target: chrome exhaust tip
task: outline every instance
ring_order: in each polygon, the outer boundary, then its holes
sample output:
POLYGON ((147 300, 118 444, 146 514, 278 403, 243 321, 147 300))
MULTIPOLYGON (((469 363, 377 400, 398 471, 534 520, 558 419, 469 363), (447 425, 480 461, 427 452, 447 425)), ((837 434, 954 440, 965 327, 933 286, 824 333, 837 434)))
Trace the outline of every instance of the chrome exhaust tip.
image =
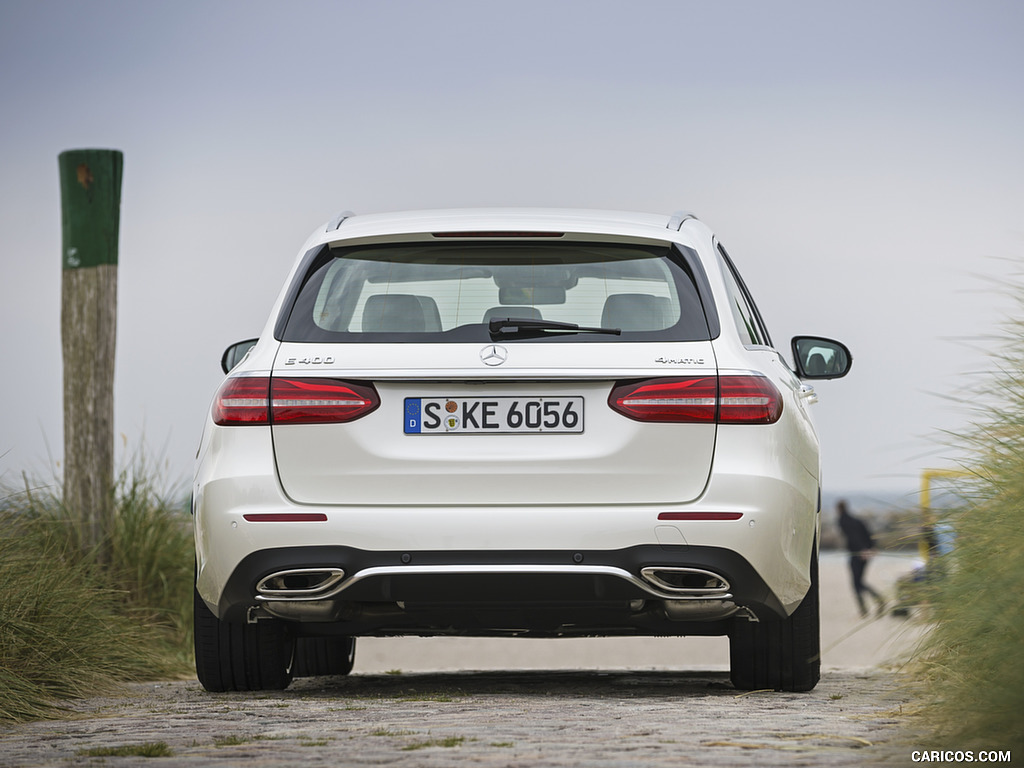
POLYGON ((329 591, 345 577, 345 571, 337 568, 303 568, 276 572, 265 577, 256 584, 256 591, 260 597, 276 599, 315 599, 322 596, 329 591))
POLYGON ((667 566, 652 566, 643 568, 640 573, 643 579, 664 592, 683 597, 710 599, 720 599, 730 597, 730 584, 725 578, 713 572, 698 568, 667 566))

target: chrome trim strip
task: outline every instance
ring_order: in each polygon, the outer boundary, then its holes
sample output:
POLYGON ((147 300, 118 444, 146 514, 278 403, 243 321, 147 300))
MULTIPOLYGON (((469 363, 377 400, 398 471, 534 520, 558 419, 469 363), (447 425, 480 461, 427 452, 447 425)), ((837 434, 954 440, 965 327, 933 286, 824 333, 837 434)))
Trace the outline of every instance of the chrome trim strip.
MULTIPOLYGON (((717 373, 716 369, 705 366, 697 367, 673 366, 599 369, 591 368, 572 370, 549 368, 513 368, 508 366, 492 367, 437 369, 415 368, 344 368, 338 363, 333 365, 277 367, 277 372, 280 376, 284 370, 293 375, 303 375, 307 372, 315 372, 325 375, 330 372, 353 379, 362 379, 427 382, 456 382, 501 381, 510 383, 525 382, 571 382, 608 381, 620 378, 655 378, 673 375, 686 376, 713 376, 717 373)), ((255 371, 243 375, 262 375, 255 371)), ((751 371, 751 375, 764 375, 751 371)))
MULTIPOLYGON (((451 565, 423 566, 411 565, 370 567, 357 572, 329 592, 308 597, 302 596, 294 597, 290 595, 275 597, 258 594, 255 599, 261 602, 286 600, 290 601, 323 600, 336 597, 355 584, 370 578, 403 575, 423 575, 529 574, 572 575, 599 575, 619 578, 630 583, 657 598, 674 600, 707 599, 708 595, 703 593, 688 595, 661 589, 618 567, 597 565, 545 565, 525 564, 520 565, 451 565)), ((727 593, 718 594, 722 590, 714 590, 716 598, 729 599, 734 596, 727 593)))

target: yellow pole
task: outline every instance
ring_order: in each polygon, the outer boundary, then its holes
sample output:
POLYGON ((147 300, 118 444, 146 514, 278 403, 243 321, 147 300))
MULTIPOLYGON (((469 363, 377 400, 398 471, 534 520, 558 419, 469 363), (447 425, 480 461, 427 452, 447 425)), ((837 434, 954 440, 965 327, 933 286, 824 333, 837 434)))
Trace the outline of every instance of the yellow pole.
MULTIPOLYGON (((936 520, 931 508, 931 485, 933 480, 968 476, 972 473, 963 470, 933 469, 922 471, 920 499, 922 522, 925 530, 934 527, 936 520)), ((927 562, 929 558, 928 540, 926 536, 922 536, 919 541, 919 551, 923 560, 927 562)))

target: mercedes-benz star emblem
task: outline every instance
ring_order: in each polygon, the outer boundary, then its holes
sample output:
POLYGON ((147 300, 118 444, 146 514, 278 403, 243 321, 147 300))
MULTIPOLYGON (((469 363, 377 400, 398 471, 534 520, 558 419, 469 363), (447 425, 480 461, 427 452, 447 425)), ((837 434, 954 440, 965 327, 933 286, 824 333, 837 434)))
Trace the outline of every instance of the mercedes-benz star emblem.
POLYGON ((496 366, 500 365, 506 361, 509 353, 505 347, 498 345, 488 345, 483 348, 480 353, 481 362, 489 366, 496 366))

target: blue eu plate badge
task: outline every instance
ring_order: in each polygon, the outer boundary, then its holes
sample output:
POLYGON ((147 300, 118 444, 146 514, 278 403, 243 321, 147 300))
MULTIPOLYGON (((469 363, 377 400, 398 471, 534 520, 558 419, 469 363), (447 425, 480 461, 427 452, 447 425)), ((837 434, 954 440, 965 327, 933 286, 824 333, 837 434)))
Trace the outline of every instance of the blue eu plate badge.
POLYGON ((418 398, 407 398, 405 401, 405 434, 419 434, 421 431, 421 400, 418 398))

